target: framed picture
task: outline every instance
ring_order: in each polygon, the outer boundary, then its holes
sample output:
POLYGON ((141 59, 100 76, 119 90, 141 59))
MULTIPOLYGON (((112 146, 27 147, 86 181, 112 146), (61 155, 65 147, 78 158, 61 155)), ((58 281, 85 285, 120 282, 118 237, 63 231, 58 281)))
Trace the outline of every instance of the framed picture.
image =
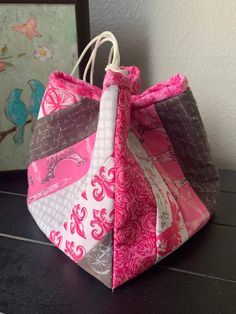
POLYGON ((58 70, 70 73, 79 55, 89 40, 89 13, 87 0, 77 0, 17 1, 0 1, 0 171, 5 171, 22 169, 26 169, 27 165, 29 145, 35 121, 37 118, 41 101, 46 87, 49 74, 54 71, 58 70))

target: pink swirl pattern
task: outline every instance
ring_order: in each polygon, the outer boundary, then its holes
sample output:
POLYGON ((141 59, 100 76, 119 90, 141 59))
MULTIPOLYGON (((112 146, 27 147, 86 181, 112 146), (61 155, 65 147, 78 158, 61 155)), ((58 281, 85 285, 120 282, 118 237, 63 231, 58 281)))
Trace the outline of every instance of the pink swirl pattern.
POLYGON ((132 101, 131 99, 132 107, 138 109, 147 107, 159 101, 162 101, 166 99, 171 97, 176 96, 182 93, 186 90, 188 86, 188 82, 186 77, 182 74, 176 74, 165 81, 161 83, 159 83, 150 88, 146 90, 140 95, 132 95, 132 101))
POLYGON ((117 120, 115 135, 115 167, 116 171, 115 180, 115 209, 114 232, 113 278, 113 289, 132 278, 133 278, 154 264, 156 259, 156 203, 151 188, 146 179, 141 169, 138 165, 133 155, 128 148, 126 142, 128 133, 130 114, 130 81, 126 78, 122 77, 119 73, 108 73, 108 79, 106 83, 115 83, 120 87, 118 103, 117 120))

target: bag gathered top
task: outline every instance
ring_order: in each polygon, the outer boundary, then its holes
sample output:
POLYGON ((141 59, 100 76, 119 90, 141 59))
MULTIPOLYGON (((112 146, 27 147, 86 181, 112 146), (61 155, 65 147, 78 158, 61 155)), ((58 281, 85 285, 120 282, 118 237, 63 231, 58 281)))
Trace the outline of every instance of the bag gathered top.
POLYGON ((135 277, 174 251, 190 238, 208 222, 215 208, 219 182, 218 173, 213 161, 205 130, 194 98, 185 76, 179 73, 164 82, 159 83, 140 94, 140 71, 136 66, 120 67, 120 58, 117 40, 111 32, 104 32, 92 40, 80 57, 71 75, 58 71, 51 73, 31 140, 28 171, 28 208, 38 225, 51 242, 82 268, 112 289, 135 277), (94 65, 98 48, 108 40, 112 45, 102 89, 93 85, 94 65), (84 79, 80 80, 72 75, 86 53, 92 45, 94 47, 84 73, 84 79), (84 81, 90 68, 90 83, 84 81))

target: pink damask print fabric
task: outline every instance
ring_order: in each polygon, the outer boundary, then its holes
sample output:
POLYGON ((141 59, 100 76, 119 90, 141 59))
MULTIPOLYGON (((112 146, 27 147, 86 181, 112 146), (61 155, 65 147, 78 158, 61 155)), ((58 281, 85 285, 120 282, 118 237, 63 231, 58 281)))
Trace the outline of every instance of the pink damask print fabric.
POLYGON ((105 195, 104 191, 110 198, 114 198, 114 187, 112 183, 114 183, 115 173, 115 169, 113 168, 108 171, 108 174, 105 167, 103 166, 102 166, 99 171, 99 175, 96 175, 93 179, 91 183, 93 187, 95 187, 93 194, 94 198, 98 201, 102 201, 105 196, 105 195))
POLYGON ((57 230, 51 230, 47 237, 59 248, 70 257, 73 261, 77 263, 102 239, 113 229, 114 213, 114 193, 109 193, 114 190, 115 179, 114 176, 113 159, 111 156, 106 162, 99 170, 99 171, 91 180, 81 195, 78 195, 77 203, 71 209, 69 216, 57 230), (104 182, 97 179, 101 177, 101 173, 106 185, 106 189, 103 188, 104 182), (97 196, 97 191, 100 191, 98 198, 97 196))
MULTIPOLYGON (((82 207, 78 204, 73 207, 72 212, 70 216, 71 221, 70 226, 70 230, 71 234, 74 234, 76 231, 78 235, 85 239, 86 239, 83 222, 86 219, 87 215, 87 211, 85 207, 82 207)), ((64 224, 65 227, 68 224, 64 224)))

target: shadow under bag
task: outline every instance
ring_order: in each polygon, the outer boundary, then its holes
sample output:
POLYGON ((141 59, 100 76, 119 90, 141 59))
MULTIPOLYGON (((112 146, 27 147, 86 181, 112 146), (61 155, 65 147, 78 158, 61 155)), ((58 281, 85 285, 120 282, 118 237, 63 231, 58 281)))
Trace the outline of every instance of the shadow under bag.
POLYGON ((68 257, 107 286, 113 289, 138 275, 174 251, 204 226, 210 218, 215 208, 219 182, 217 171, 212 158, 205 130, 195 101, 185 76, 179 73, 165 82, 157 84, 140 94, 140 73, 137 67, 120 67, 120 59, 117 41, 112 33, 105 32, 92 40, 79 59, 78 64, 90 46, 95 45, 84 74, 84 80, 90 66, 91 84, 65 73, 56 71, 51 74, 43 99, 31 142, 28 171, 28 207, 36 222, 52 243, 65 253, 68 257), (92 84, 92 78, 97 49, 106 41, 111 41, 112 47, 102 89, 92 84))

